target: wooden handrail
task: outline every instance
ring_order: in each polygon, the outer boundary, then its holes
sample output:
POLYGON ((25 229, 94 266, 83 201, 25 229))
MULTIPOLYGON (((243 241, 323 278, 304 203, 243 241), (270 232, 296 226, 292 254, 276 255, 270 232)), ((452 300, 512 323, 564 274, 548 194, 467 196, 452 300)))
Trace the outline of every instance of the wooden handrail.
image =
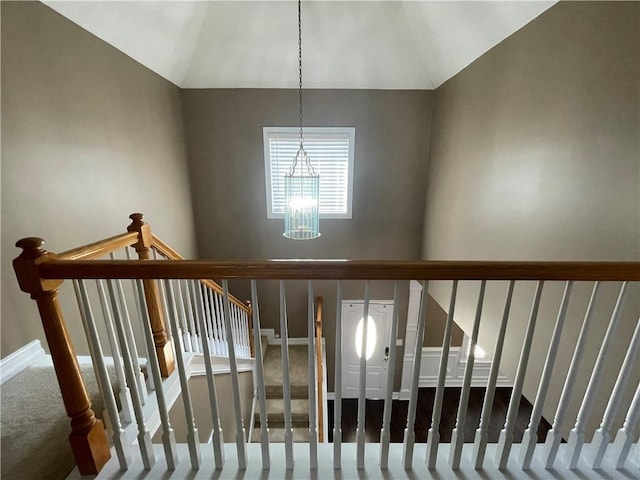
POLYGON ((186 259, 183 256, 170 246, 154 234, 152 234, 152 246, 157 249, 160 253, 164 255, 168 258, 172 260, 182 260, 186 259))
POLYGON ((318 409, 318 439, 321 444, 324 440, 324 424, 323 417, 324 413, 323 402, 323 391, 322 387, 323 383, 322 356, 322 311, 323 299, 320 295, 317 299, 317 306, 315 327, 316 333, 316 351, 317 373, 317 387, 318 409))
MULTIPOLYGON (((158 250, 162 254, 173 261, 180 260, 184 260, 186 259, 175 250, 155 235, 152 235, 153 241, 152 246, 158 250)), ((199 279, 201 283, 221 295, 223 295, 223 291, 222 287, 212 280, 208 279, 199 279)), ((248 304, 243 302, 233 295, 229 294, 230 302, 234 304, 249 314, 250 310, 248 304)))
POLYGON ((640 262, 517 262, 479 261, 398 261, 312 260, 222 261, 190 260, 161 261, 149 260, 143 262, 115 260, 61 260, 53 258, 38 265, 41 277, 47 279, 128 279, 132 278, 149 279, 169 278, 186 279, 216 278, 223 279, 292 279, 325 280, 337 279, 352 280, 409 280, 416 279, 439 280, 507 280, 640 281, 640 262))
POLYGON ((137 243, 139 238, 137 232, 128 232, 68 250, 64 252, 56 254, 56 257, 63 260, 87 260, 94 259, 113 252, 121 248, 127 247, 137 243))

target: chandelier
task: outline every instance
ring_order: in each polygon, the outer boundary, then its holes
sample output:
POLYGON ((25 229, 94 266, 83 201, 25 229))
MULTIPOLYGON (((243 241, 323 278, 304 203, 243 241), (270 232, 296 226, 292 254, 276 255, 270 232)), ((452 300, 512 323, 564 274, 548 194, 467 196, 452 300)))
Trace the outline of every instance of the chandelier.
POLYGON ((309 157, 304 149, 303 128, 302 75, 302 35, 301 12, 301 0, 298 0, 298 62, 299 84, 298 92, 299 114, 299 146, 288 174, 285 175, 285 221, 283 234, 286 238, 298 240, 314 239, 320 237, 319 226, 319 175, 312 166, 309 157))

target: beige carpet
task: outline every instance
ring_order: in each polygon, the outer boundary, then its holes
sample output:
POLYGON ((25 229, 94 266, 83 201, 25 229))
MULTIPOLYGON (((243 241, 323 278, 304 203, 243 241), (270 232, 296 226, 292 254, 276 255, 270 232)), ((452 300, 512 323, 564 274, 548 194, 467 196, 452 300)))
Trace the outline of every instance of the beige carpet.
MULTIPOLYGON (((292 428, 294 442, 308 442, 309 434, 308 367, 308 351, 306 345, 289 345, 289 373, 290 383, 292 428)), ((263 361, 264 368, 265 388, 267 402, 267 419, 271 442, 284 442, 283 372, 282 367, 281 348, 277 345, 269 345, 263 361)), ((260 418, 257 411, 254 418, 254 428, 252 442, 260 442, 260 418)))
MULTIPOLYGON (((53 367, 30 367, 3 385, 0 392, 1 406, 1 468, 0 473, 3 480, 49 479, 54 480, 66 478, 75 465, 68 441, 70 430, 70 422, 65 411, 53 367)), ((98 391, 97 383, 91 367, 81 367, 82 374, 97 416, 101 416, 103 408, 98 391)))

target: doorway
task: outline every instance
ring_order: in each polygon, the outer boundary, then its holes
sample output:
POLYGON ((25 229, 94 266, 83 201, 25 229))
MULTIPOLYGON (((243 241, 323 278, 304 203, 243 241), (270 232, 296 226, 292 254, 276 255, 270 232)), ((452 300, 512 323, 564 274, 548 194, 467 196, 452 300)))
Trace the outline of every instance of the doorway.
MULTIPOLYGON (((366 399, 385 399, 387 388, 387 375, 389 356, 393 302, 376 300, 369 303, 366 354, 367 364, 366 387, 366 399)), ((364 301, 343 301, 342 306, 342 398, 359 398, 359 386, 360 364, 364 326, 364 301)))

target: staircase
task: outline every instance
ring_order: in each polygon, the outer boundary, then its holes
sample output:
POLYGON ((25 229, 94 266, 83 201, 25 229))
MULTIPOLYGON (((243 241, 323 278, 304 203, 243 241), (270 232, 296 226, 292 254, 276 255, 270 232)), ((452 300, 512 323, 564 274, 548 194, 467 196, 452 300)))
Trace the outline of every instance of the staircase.
MULTIPOLYGON (((289 369, 291 385, 291 417, 294 442, 309 442, 308 368, 307 367, 308 349, 307 345, 289 345, 289 369)), ((267 413, 267 418, 270 442, 284 443, 285 424, 284 419, 284 405, 281 345, 273 344, 263 346, 264 358, 263 356, 267 413)), ((254 427, 251 442, 260 443, 260 414, 256 412, 254 418, 254 427)))
MULTIPOLYGON (((78 467, 70 478, 97 474, 99 478, 334 478, 527 478, 637 478, 639 464, 637 428, 640 417, 640 387, 636 370, 640 347, 638 307, 639 262, 425 262, 315 260, 231 261, 187 261, 153 234, 140 214, 133 214, 126 233, 56 254, 46 252, 42 238, 25 238, 16 243, 24 251, 13 261, 20 287, 37 302, 66 411, 71 420, 70 444, 78 467), (335 338, 333 443, 323 443, 320 430, 315 432, 316 395, 323 387, 322 349, 308 351, 306 343, 322 345, 321 297, 314 294, 315 282, 341 306, 345 292, 364 291, 364 317, 378 296, 394 295, 389 359, 395 359, 396 340, 402 338, 411 355, 406 426, 402 444, 390 442, 392 391, 388 389, 379 442, 368 443, 365 422, 367 357, 360 358, 356 443, 342 442, 342 318, 339 306, 329 326, 335 338), (441 441, 439 430, 448 428, 441 419, 454 310, 473 314, 476 293, 457 296, 459 281, 472 284, 478 291, 470 345, 450 444, 441 441), (64 281, 72 280, 109 423, 95 418, 58 296, 64 281), (209 411, 215 428, 209 445, 199 440, 189 382, 195 355, 228 357, 231 387, 216 389, 213 365, 204 361, 209 411), (428 289, 443 284, 449 307, 438 371, 423 371, 421 362, 428 312, 428 289), (270 439, 254 426, 251 439, 261 438, 260 444, 246 444, 238 361, 246 358, 254 363, 262 413, 269 423, 270 439), (507 345, 520 351, 511 398, 498 444, 489 444, 489 425, 500 365, 507 345), (258 298, 269 291, 266 282, 278 281, 281 345, 271 344, 261 360, 252 360, 254 332, 261 331, 258 298), (485 334, 496 339, 480 420, 467 415, 475 360, 475 344, 485 334), (514 441, 517 413, 525 381, 538 383, 536 397, 521 444, 514 441), (287 316, 286 284, 293 282, 307 287, 307 315, 287 316), (418 319, 414 326, 407 323, 404 338, 398 328, 403 302, 403 282, 422 278, 421 289, 409 303, 407 316, 418 319), (418 388, 423 375, 438 379, 431 420, 418 401, 418 388), (536 443, 544 406, 560 393, 545 445, 536 443), (236 437, 222 436, 219 405, 233 404, 236 437), (499 322, 488 324, 484 310, 485 288, 498 296, 486 301, 504 305, 499 322), (251 301, 246 303, 229 294, 229 279, 250 289, 251 301), (430 421, 426 447, 416 444, 415 425, 430 421), (572 304, 581 307, 578 317, 567 315, 574 282, 584 284, 572 304), (183 393, 179 418, 169 418, 173 390, 183 393), (111 353, 119 389, 113 389, 105 359, 111 353), (478 428, 472 445, 462 432, 467 422, 478 428), (304 341, 288 338, 288 325, 308 334, 304 341), (548 345, 533 340, 536 332, 552 332, 548 345), (176 438, 173 425, 186 422, 187 434, 176 438), (162 444, 154 444, 150 433, 160 428, 162 444), (599 352, 588 357, 587 337, 599 352), (525 335, 515 340, 505 333, 515 329, 525 335), (536 280, 535 291, 517 285, 536 280), (563 330, 572 336, 568 346, 562 343, 563 330), (564 284, 562 300, 552 298, 564 284), (407 335, 414 335, 413 349, 407 346, 407 335), (138 359, 147 358, 145 373, 138 359), (142 327, 136 336, 132 326, 142 327)), ((316 408, 322 425, 322 399, 316 408)), ((391 365, 388 381, 393 381, 391 365)))

